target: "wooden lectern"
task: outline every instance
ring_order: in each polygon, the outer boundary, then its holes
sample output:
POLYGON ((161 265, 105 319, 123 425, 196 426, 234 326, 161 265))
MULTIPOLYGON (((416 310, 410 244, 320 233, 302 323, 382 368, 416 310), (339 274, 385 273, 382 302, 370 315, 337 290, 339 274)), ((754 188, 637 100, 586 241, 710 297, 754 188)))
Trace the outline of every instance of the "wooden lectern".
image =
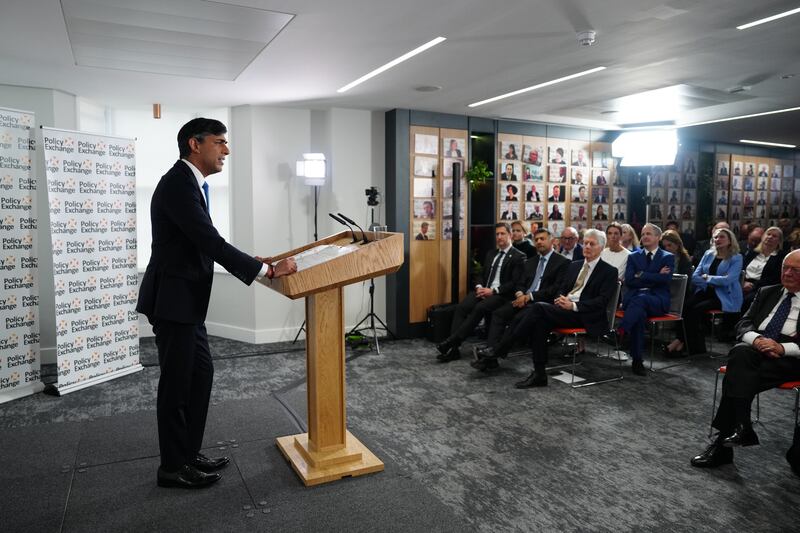
MULTIPOLYGON (((261 283, 292 299, 306 297, 306 332, 308 433, 277 438, 278 447, 307 486, 384 470, 384 464, 346 429, 344 319, 343 286, 396 272, 404 261, 404 234, 367 232, 369 244, 355 245, 350 252, 303 269, 291 275, 272 280, 262 279, 261 283)), ((311 253, 321 245, 349 246, 353 239, 353 232, 345 231, 274 257, 275 261, 307 252, 311 253)))

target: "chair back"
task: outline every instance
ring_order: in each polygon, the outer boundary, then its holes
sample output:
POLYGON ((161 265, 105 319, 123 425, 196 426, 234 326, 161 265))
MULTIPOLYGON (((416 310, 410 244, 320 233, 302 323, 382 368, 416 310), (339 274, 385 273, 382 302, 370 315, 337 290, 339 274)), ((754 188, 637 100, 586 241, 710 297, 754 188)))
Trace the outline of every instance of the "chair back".
POLYGON ((610 330, 614 328, 614 323, 616 316, 616 312, 619 304, 619 300, 620 296, 622 283, 618 280, 616 283, 616 289, 613 296, 609 301, 607 308, 607 314, 608 322, 610 330))
POLYGON ((673 274, 670 284, 670 304, 669 313, 681 318, 686 292, 686 288, 688 281, 688 276, 683 274, 673 274))

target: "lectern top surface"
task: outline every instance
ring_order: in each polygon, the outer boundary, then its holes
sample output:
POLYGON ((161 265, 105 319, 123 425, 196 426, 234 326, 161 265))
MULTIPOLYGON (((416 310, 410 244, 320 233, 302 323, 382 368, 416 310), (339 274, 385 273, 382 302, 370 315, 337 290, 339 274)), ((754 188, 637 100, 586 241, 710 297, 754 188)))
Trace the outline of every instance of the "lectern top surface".
POLYGON ((322 244, 306 250, 293 256, 296 262, 298 272, 318 265, 345 255, 357 250, 359 246, 358 244, 350 244, 342 246, 335 244, 322 244))

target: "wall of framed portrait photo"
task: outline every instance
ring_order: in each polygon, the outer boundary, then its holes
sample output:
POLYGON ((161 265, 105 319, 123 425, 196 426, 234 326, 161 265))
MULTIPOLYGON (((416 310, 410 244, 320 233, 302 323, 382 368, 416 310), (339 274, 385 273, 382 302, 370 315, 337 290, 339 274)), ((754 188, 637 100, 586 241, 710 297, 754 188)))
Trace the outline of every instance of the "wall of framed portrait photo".
POLYGON ((467 217, 467 185, 464 174, 468 159, 469 138, 466 130, 420 126, 410 126, 409 181, 411 196, 408 215, 409 257, 409 323, 424 322, 427 318, 427 311, 433 305, 449 302, 451 295, 452 252, 454 203, 454 180, 460 180, 460 233, 459 248, 460 252, 459 285, 462 289, 461 297, 465 296, 467 272, 467 241, 464 237, 467 217))
POLYGON ((610 220, 627 221, 627 186, 617 174, 610 143, 597 141, 542 137, 500 133, 497 140, 497 220, 503 222, 524 221, 532 233, 537 227, 548 227, 554 235, 560 235, 566 226, 572 226, 579 230, 595 227, 604 230, 610 220))

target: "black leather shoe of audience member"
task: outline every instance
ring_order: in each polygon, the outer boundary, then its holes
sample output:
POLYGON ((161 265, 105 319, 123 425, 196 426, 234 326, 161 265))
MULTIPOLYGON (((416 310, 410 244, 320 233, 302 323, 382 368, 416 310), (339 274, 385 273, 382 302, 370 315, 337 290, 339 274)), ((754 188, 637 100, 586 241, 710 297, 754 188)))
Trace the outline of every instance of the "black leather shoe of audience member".
POLYGON ((446 353, 448 354, 438 356, 437 358, 440 362, 445 363, 456 360, 460 359, 461 355, 460 354, 460 349, 457 347, 453 347, 446 353))
POLYGON ((494 352, 492 348, 487 346, 480 348, 474 345, 472 349, 474 358, 476 361, 481 359, 490 358, 495 358, 494 352))
POLYGON ((488 357, 479 359, 470 362, 470 366, 478 370, 485 372, 499 368, 499 363, 497 359, 493 357, 488 357))
POLYGON ((610 346, 615 347, 621 348, 623 339, 616 331, 612 331, 605 334, 601 337, 601 341, 610 346))
POLYGON ((441 356, 446 356, 452 347, 452 344, 447 340, 444 341, 444 342, 437 344, 436 348, 441 356))
POLYGON ((714 442, 702 453, 692 458, 690 462, 692 466, 700 468, 712 468, 733 462, 733 449, 723 447, 720 443, 714 442))
POLYGON ((216 458, 209 458, 199 452, 194 459, 189 464, 202 472, 210 473, 221 469, 228 465, 230 461, 229 458, 224 456, 216 458))
POLYGON ((643 361, 634 359, 632 362, 632 367, 631 367, 633 375, 642 376, 647 376, 647 371, 644 366, 643 361))
POLYGON ((221 476, 217 473, 205 473, 200 471, 194 467, 189 465, 185 465, 175 472, 168 472, 159 467, 157 477, 157 484, 161 487, 169 487, 190 489, 194 489, 207 487, 220 480, 221 476))
POLYGON ((546 374, 539 374, 534 371, 529 375, 526 379, 519 382, 515 383, 515 388, 519 389, 523 389, 535 387, 543 387, 547 386, 547 378, 546 374))
POLYGON ((738 446, 751 446, 759 444, 759 439, 752 427, 741 424, 736 427, 736 428, 733 434, 722 440, 722 445, 727 448, 737 447, 738 446))

